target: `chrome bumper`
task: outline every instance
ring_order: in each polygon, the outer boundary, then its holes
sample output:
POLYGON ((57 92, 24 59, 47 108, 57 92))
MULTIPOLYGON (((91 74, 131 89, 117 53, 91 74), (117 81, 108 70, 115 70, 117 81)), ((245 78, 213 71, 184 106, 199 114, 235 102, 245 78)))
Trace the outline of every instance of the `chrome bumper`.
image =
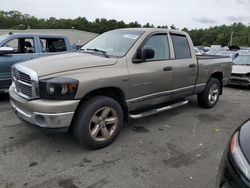
POLYGON ((48 113, 32 112, 22 109, 21 108, 16 106, 13 101, 10 101, 12 107, 17 116, 22 119, 30 123, 38 126, 44 128, 58 128, 69 127, 73 118, 74 114, 74 112, 56 113, 48 113))
POLYGON ((10 99, 10 103, 14 111, 19 118, 27 122, 37 126, 41 128, 66 128, 70 126, 74 115, 74 112, 79 102, 80 101, 54 101, 38 100, 28 101, 19 97, 14 91, 12 87, 10 87, 9 91, 10 99), (43 112, 42 110, 38 109, 43 109, 43 112), (46 111, 44 110, 47 109, 46 111), (64 109, 65 111, 62 110, 64 109), (56 112, 58 113, 53 113, 56 112))

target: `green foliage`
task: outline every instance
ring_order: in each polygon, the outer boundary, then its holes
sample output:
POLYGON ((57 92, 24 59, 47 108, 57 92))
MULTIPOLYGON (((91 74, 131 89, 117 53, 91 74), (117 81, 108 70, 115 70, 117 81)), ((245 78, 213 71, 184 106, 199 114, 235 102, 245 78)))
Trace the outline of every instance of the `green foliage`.
MULTIPOLYGON (((0 11, 0 29, 26 29, 30 28, 37 29, 73 29, 81 30, 98 33, 102 33, 110 30, 119 28, 138 27, 156 27, 149 23, 142 25, 135 21, 135 22, 126 23, 123 21, 118 21, 113 19, 109 20, 105 19, 106 18, 96 19, 91 22, 84 17, 80 17, 73 19, 68 19, 62 18, 58 19, 53 17, 46 19, 40 19, 35 17, 28 14, 23 14, 18 11, 0 11)), ((212 27, 205 29, 195 29, 189 30, 186 28, 181 29, 189 33, 193 41, 194 45, 198 45, 207 46, 219 44, 222 45, 229 45, 230 43, 231 34, 233 33, 233 38, 232 45, 245 46, 250 46, 250 26, 247 26, 241 23, 234 23, 230 26, 224 25, 212 27)), ((165 25, 161 26, 157 26, 157 28, 162 28, 179 29, 174 25, 165 25)))
POLYGON ((250 46, 250 26, 247 26, 241 23, 233 23, 232 25, 228 26, 224 25, 220 26, 211 27, 207 29, 202 29, 186 30, 190 35, 193 41, 194 45, 200 46, 199 45, 205 46, 214 45, 226 45, 224 46, 230 45, 231 34, 233 36, 232 45, 243 46, 250 46))
MULTIPOLYGON (((51 17, 47 19, 39 19, 34 17, 27 14, 22 14, 21 12, 15 11, 0 11, 0 29, 26 29, 30 28, 37 29, 70 29, 75 28, 73 29, 81 30, 98 33, 102 33, 110 30, 119 28, 136 27, 141 27, 141 25, 137 22, 132 22, 127 24, 122 21, 117 21, 113 19, 109 20, 108 20, 104 18, 98 19, 94 19, 96 20, 92 22, 88 21, 85 17, 80 17, 73 19, 65 19, 63 18, 59 19, 52 17, 51 17)), ((153 25, 150 25, 148 22, 145 26, 149 27, 153 27, 153 25)))

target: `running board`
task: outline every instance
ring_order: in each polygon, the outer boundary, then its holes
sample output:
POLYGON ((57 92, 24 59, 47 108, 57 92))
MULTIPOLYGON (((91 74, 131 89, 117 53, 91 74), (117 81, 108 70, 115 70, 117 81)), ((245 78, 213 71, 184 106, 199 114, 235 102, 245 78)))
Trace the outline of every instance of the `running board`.
POLYGON ((143 112, 139 114, 129 114, 129 117, 133 119, 137 119, 152 115, 165 111, 175 108, 188 104, 188 100, 183 101, 179 102, 169 105, 170 106, 167 106, 163 107, 154 109, 144 112, 143 112))

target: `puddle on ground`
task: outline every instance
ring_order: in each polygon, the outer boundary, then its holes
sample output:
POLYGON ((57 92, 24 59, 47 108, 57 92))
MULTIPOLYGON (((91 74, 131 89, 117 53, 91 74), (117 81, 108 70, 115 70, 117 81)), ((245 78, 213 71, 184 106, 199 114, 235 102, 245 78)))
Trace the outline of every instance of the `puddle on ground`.
POLYGON ((80 188, 73 183, 73 179, 69 178, 70 179, 63 179, 58 182, 58 185, 63 188, 80 188))
POLYGON ((135 132, 139 133, 143 133, 150 132, 149 130, 144 127, 139 126, 135 126, 135 128, 134 126, 132 130, 135 132))

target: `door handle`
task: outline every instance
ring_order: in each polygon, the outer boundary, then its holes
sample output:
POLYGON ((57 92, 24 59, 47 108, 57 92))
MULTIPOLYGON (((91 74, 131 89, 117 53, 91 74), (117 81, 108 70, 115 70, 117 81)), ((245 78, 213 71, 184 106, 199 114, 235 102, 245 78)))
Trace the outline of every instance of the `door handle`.
POLYGON ((164 66, 163 71, 169 71, 173 70, 173 67, 169 66, 170 67, 165 67, 164 66))
POLYGON ((191 64, 190 63, 189 68, 195 68, 196 66, 196 64, 191 64))

